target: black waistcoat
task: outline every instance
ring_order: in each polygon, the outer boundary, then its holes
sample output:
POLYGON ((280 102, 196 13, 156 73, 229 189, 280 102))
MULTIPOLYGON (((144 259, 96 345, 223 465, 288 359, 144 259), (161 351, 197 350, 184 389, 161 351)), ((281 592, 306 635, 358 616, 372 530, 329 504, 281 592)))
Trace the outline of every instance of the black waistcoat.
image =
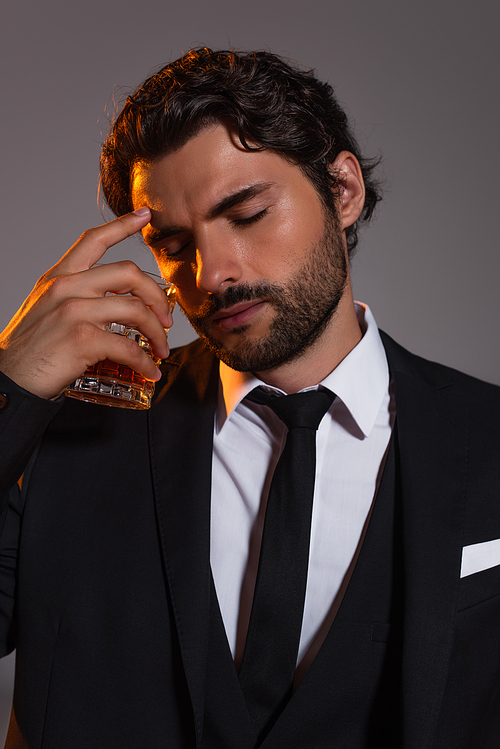
MULTIPOLYGON (((363 545, 340 608, 320 650, 294 695, 261 745, 262 749, 380 749, 396 749, 401 746, 401 694, 400 689, 403 603, 400 487, 398 466, 397 433, 395 428, 381 482, 363 545)), ((212 583, 210 639, 202 749, 256 749, 256 737, 242 694, 226 637, 214 588, 212 583)))

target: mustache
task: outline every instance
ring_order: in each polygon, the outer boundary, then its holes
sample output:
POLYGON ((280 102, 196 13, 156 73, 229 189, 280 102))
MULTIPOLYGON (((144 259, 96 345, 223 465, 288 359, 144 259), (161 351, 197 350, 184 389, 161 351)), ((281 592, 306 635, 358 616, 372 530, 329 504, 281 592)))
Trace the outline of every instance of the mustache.
POLYGON ((262 282, 254 285, 250 284, 242 284, 235 286, 231 286, 223 293, 211 295, 200 307, 195 317, 196 320, 200 320, 205 319, 222 310, 229 308, 238 303, 250 301, 256 299, 269 301, 272 304, 280 300, 283 294, 279 286, 266 282, 262 282))

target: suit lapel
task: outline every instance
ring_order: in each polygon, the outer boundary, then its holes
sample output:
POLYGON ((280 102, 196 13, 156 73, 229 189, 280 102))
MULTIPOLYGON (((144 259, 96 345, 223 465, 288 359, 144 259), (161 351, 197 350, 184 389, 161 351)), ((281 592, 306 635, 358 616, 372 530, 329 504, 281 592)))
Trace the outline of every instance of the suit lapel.
POLYGON ((197 342, 163 365, 165 374, 149 416, 152 471, 159 531, 166 573, 188 687, 193 705, 198 745, 201 740, 204 692, 207 656, 210 608, 210 503, 213 425, 218 379, 213 357, 197 342))
POLYGON ((394 385, 398 425, 402 495, 405 598, 403 669, 403 731, 405 749, 426 749, 431 746, 441 706, 452 647, 462 548, 462 529, 464 517, 468 436, 465 415, 465 404, 456 404, 452 374, 445 378, 439 369, 440 379, 436 381, 435 369, 426 362, 416 366, 417 359, 408 354, 387 337, 383 336, 394 385))

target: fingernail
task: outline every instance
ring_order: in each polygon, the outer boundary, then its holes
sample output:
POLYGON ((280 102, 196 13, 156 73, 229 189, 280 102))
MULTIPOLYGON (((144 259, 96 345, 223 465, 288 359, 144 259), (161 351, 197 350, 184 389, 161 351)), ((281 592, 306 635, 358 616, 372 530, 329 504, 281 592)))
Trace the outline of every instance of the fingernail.
POLYGON ((146 206, 144 206, 139 208, 133 212, 136 216, 143 217, 149 214, 150 214, 150 208, 146 206))

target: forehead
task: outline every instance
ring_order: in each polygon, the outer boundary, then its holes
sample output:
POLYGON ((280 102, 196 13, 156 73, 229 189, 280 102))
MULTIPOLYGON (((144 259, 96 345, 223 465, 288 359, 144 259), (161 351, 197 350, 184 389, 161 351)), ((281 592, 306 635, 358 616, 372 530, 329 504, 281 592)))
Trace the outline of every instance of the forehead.
POLYGON ((226 196, 257 183, 270 182, 280 185, 288 185, 294 190, 307 181, 300 169, 276 153, 268 150, 250 151, 242 146, 236 132, 222 124, 212 124, 191 139, 181 148, 158 159, 152 163, 138 163, 132 172, 132 199, 134 208, 147 204, 154 212, 203 213, 226 196))

